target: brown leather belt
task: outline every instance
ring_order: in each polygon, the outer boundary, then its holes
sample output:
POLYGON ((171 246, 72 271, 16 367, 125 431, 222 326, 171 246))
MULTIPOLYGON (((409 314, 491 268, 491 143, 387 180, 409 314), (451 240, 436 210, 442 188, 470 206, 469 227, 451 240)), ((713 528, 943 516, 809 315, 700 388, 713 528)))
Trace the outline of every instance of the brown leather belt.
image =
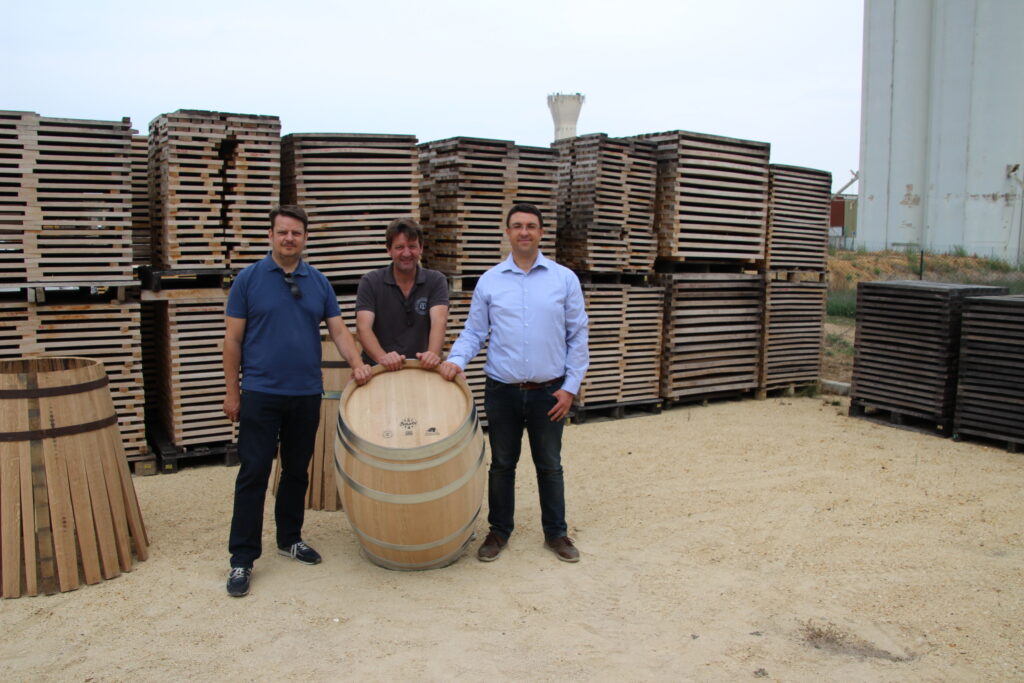
POLYGON ((560 384, 564 382, 564 376, 540 383, 530 382, 516 383, 511 385, 523 390, 534 390, 546 388, 555 384, 560 384))

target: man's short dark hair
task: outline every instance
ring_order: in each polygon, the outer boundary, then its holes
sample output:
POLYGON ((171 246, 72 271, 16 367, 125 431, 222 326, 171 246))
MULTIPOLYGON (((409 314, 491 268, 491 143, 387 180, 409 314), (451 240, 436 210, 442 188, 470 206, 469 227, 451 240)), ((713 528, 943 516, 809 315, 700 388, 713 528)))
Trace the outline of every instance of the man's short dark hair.
POLYGON ((299 205, 282 205, 273 209, 269 214, 272 230, 277 216, 281 215, 290 217, 298 220, 302 222, 304 232, 308 230, 308 218, 306 213, 299 205))
POLYGON ((416 221, 409 217, 404 217, 393 220, 386 229, 385 236, 386 248, 390 249, 393 241, 399 234, 404 234, 408 242, 418 242, 422 247, 423 241, 423 233, 422 229, 416 221))
POLYGON ((540 210, 535 205, 528 203, 515 203, 509 210, 506 217, 506 227, 509 227, 511 216, 515 213, 527 213, 536 216, 539 224, 542 229, 544 225, 543 220, 540 210))

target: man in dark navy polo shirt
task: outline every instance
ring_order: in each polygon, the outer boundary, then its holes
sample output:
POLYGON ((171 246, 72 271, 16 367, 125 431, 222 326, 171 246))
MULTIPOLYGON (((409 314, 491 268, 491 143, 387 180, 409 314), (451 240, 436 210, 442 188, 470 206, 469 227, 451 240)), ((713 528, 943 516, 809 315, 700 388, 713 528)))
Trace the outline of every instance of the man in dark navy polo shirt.
POLYGON ((422 268, 419 264, 423 243, 422 229, 412 218, 400 218, 390 223, 385 233, 386 248, 392 259, 391 265, 367 273, 360 281, 356 304, 356 329, 366 363, 382 365, 387 370, 401 370, 404 359, 414 357, 420 360, 424 368, 431 369, 439 365, 444 341, 449 299, 446 279, 438 271, 422 268))
POLYGON ((360 358, 353 337, 343 323, 335 294, 326 277, 301 259, 307 238, 308 217, 300 207, 285 205, 271 212, 270 251, 265 258, 240 272, 229 291, 223 354, 226 389, 224 412, 233 421, 239 421, 238 451, 240 466, 236 481, 229 545, 231 569, 227 584, 228 594, 237 598, 248 594, 254 561, 260 556, 264 504, 272 463, 280 442, 281 474, 275 505, 276 536, 279 552, 306 564, 318 564, 322 557, 301 539, 308 468, 318 428, 322 390, 320 321, 325 321, 329 334, 360 385, 370 380, 371 370, 360 358))

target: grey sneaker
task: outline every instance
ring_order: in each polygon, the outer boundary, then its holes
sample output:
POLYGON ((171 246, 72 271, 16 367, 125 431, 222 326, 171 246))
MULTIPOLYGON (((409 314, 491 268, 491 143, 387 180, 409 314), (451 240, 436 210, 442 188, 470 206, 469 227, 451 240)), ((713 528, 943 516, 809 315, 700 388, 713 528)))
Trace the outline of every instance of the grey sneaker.
POLYGON ((227 592, 230 597, 243 597, 249 593, 252 573, 252 568, 236 567, 232 567, 227 581, 227 592))
POLYGON ((287 547, 279 547, 279 554, 292 558, 304 564, 311 565, 315 565, 320 563, 322 559, 319 553, 302 541, 300 541, 287 547))

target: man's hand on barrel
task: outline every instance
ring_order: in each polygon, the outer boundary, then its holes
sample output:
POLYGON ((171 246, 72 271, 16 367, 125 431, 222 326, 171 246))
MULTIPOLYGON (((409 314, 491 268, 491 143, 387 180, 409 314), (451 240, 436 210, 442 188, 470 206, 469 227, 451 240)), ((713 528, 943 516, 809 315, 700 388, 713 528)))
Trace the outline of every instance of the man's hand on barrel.
POLYGON ((401 370, 404 364, 405 356, 392 351, 378 359, 378 363, 388 371, 394 371, 401 370))
POLYGON ((574 396, 570 392, 560 389, 553 392, 552 396, 556 398, 556 405, 547 413, 552 422, 556 422, 561 420, 567 416, 572 406, 574 396))
POLYGON ((444 361, 438 365, 438 373, 445 379, 452 382, 457 376, 461 375, 465 377, 464 371, 457 365, 449 361, 444 361))
POLYGON ((363 385, 370 381, 373 375, 372 368, 367 364, 363 364, 353 369, 353 377, 357 384, 358 385, 363 385))
POLYGON ((438 367, 441 362, 440 356, 430 351, 426 351, 424 352, 418 352, 416 355, 421 364, 421 368, 428 370, 438 367))

